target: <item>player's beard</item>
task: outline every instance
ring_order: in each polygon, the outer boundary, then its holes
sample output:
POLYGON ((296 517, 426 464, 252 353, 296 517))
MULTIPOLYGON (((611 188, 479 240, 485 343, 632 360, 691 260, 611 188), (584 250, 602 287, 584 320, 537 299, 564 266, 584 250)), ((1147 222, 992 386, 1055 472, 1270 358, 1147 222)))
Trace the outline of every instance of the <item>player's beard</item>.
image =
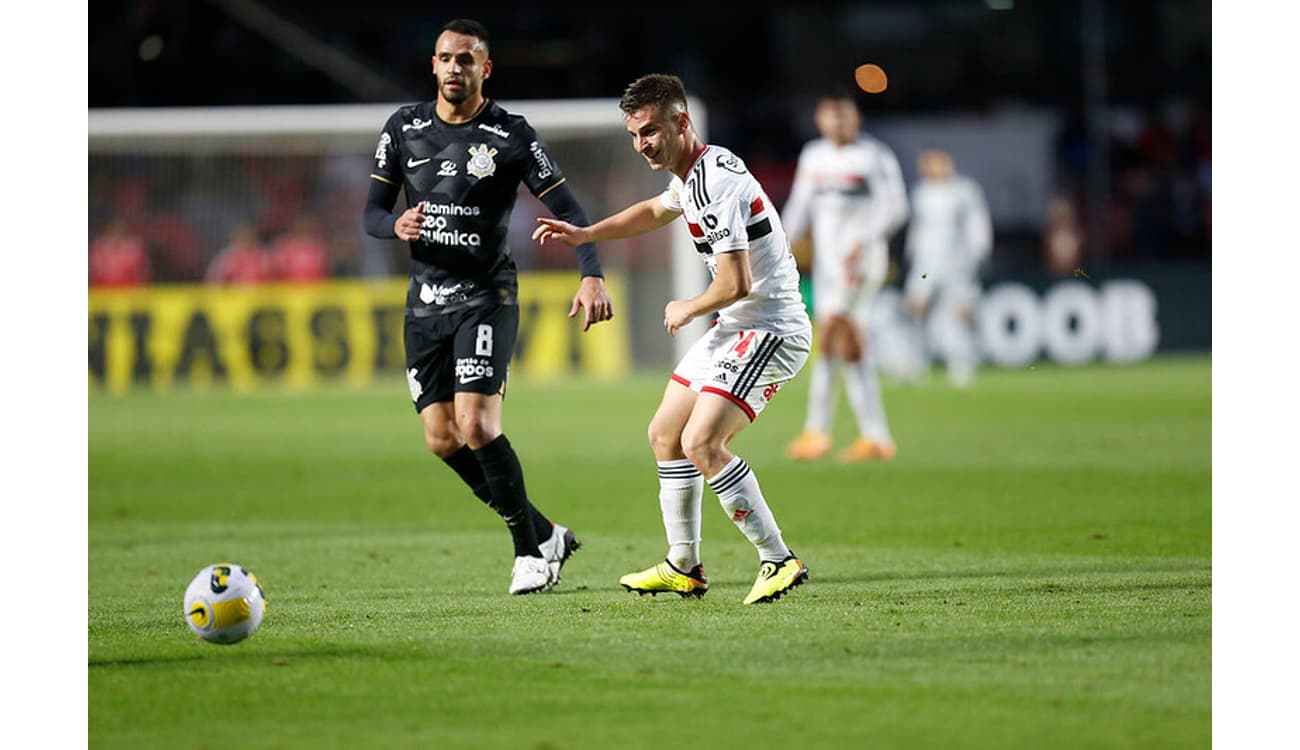
POLYGON ((458 104, 474 96, 475 90, 468 80, 462 81, 459 89, 451 89, 440 83, 439 88, 442 98, 446 101, 453 104, 458 104))

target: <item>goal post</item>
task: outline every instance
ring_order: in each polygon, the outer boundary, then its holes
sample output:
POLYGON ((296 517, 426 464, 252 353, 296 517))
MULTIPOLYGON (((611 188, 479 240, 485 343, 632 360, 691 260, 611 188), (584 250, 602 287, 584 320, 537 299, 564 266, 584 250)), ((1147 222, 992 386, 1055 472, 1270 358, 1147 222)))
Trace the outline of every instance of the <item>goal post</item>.
MULTIPOLYGON (((154 277, 158 282, 197 283, 202 271, 238 227, 256 223, 267 235, 285 230, 297 210, 316 216, 345 259, 343 275, 374 278, 405 277, 406 245, 365 236, 360 221, 376 139, 386 120, 402 103, 385 104, 195 108, 93 109, 88 112, 89 228, 92 241, 105 226, 124 217, 139 217, 157 232, 149 241, 161 261, 154 277)), ((576 195, 594 221, 662 191, 670 176, 650 171, 630 146, 616 99, 501 101, 503 108, 526 117, 551 149, 576 195)), ((661 369, 679 358, 707 324, 699 320, 673 340, 662 329, 662 309, 668 299, 695 296, 707 285, 707 275, 681 222, 644 237, 600 243, 602 264, 624 283, 624 299, 614 299, 616 315, 626 316, 634 365, 661 369)), ((522 273, 577 269, 569 248, 537 246, 528 239, 536 215, 549 215, 544 206, 521 188, 508 240, 522 273)), ((707 113, 702 103, 693 98, 688 105, 701 136, 707 134, 707 113)))

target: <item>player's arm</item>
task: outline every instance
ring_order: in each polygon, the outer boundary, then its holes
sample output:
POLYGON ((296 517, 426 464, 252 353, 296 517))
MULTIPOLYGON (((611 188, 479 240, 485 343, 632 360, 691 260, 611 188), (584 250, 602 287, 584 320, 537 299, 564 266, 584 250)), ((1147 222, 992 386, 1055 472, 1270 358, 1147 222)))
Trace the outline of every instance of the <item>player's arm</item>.
MULTIPOLYGON (((583 331, 587 330, 595 323, 611 319, 614 315, 613 304, 605 288, 603 275, 594 242, 589 240, 574 246, 581 274, 580 288, 573 298, 568 317, 574 318, 580 308, 585 311, 583 331)), ((562 180, 554 186, 541 192, 539 198, 561 222, 570 225, 585 225, 589 220, 587 214, 562 180)))
MULTIPOLYGON (((909 223, 905 238, 904 248, 903 252, 906 259, 913 261, 918 257, 918 239, 920 235, 920 221, 915 215, 909 223)), ((911 195, 915 204, 915 196, 918 194, 920 187, 919 183, 912 188, 911 195)))
POLYGON ((372 177, 364 211, 363 222, 366 234, 383 239, 399 239, 407 241, 417 240, 422 222, 422 210, 420 205, 408 209, 399 215, 392 213, 400 188, 392 183, 372 177))
POLYGON ((861 200, 854 216, 853 226, 859 230, 863 242, 889 238, 907 221, 909 211, 907 190, 897 159, 891 151, 881 145, 877 150, 871 167, 864 176, 868 184, 872 186, 872 196, 861 200))
POLYGON ((699 296, 686 300, 672 300, 665 306, 664 326, 675 338, 676 331, 698 317, 715 312, 749 295, 753 281, 748 249, 715 254, 717 272, 710 284, 699 296))
POLYGON ((881 180, 887 200, 885 202, 882 220, 885 236, 891 236, 907 222, 909 214, 909 203, 907 189, 898 160, 892 150, 885 149, 881 166, 881 180))
POLYGON ((637 203, 590 226, 582 226, 560 220, 538 217, 539 226, 534 230, 533 239, 541 243, 554 238, 571 246, 575 246, 586 243, 632 237, 652 231, 668 224, 681 213, 665 207, 658 196, 637 203))
MULTIPOLYGON (((538 196, 557 219, 578 226, 586 226, 589 222, 588 216, 566 183, 562 181, 538 196)), ((574 246, 574 252, 578 259, 580 271, 583 277, 591 277, 604 278, 598 258, 594 241, 588 241, 574 246)))
POLYGON ((389 120, 379 138, 370 175, 370 185, 363 214, 363 226, 368 235, 383 239, 398 239, 413 241, 418 238, 422 220, 422 208, 418 205, 399 214, 394 214, 393 210, 401 187, 402 177, 400 173, 401 153, 396 136, 399 120, 396 112, 389 120))
POLYGON ((972 180, 968 183, 970 188, 970 194, 966 216, 965 226, 968 244, 976 263, 982 263, 991 255, 992 247, 992 225, 989 209, 983 190, 978 184, 972 180))
MULTIPOLYGON (((526 122, 521 122, 523 133, 529 144, 529 157, 522 180, 531 193, 546 205, 560 223, 570 226, 587 225, 588 216, 566 183, 567 179, 552 158, 544 141, 526 122)), ((605 288, 603 275, 593 239, 569 243, 574 249, 580 270, 581 279, 579 288, 572 301, 568 317, 574 318, 580 308, 585 310, 583 331, 587 330, 595 323, 611 319, 614 315, 612 303, 605 288)))
POLYGON ((800 243, 809 232, 810 223, 809 218, 813 185, 809 175, 807 146, 804 148, 798 160, 790 194, 780 215, 782 224, 792 245, 800 243))

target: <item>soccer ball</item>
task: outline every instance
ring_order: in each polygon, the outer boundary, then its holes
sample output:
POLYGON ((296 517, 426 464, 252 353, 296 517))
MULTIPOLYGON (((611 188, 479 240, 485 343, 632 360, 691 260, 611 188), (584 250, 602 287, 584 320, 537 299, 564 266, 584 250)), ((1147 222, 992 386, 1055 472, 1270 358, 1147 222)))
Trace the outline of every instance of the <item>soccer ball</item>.
POLYGON ((217 644, 233 644, 249 638, 260 626, 265 610, 265 600, 257 577, 241 566, 229 563, 219 563, 202 568, 190 583, 184 595, 184 613, 190 629, 201 639, 217 644))

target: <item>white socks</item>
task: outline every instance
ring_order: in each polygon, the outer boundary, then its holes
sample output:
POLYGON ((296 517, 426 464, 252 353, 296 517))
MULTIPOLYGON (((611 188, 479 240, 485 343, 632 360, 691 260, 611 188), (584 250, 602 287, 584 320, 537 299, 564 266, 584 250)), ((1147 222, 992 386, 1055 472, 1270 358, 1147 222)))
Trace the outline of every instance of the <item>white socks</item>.
POLYGON ((880 380, 873 362, 865 356, 857 362, 846 362, 842 363, 847 396, 857 421, 859 431, 861 435, 875 442, 893 442, 881 397, 880 380))
POLYGON ((804 432, 830 435, 835 393, 834 386, 834 363, 824 355, 814 356, 808 399, 808 408, 804 432))
POLYGON ((804 432, 830 435, 835 403, 834 377, 837 367, 843 376, 847 396, 855 417, 860 434, 876 442, 893 442, 881 396, 880 380, 874 363, 867 354, 857 362, 848 362, 818 354, 813 361, 808 398, 808 409, 804 432))
POLYGON ((733 456, 732 460, 715 476, 708 479, 709 485, 717 495, 724 510, 751 543, 756 547, 761 561, 781 561, 791 554, 783 541, 780 530, 763 496, 753 472, 739 456, 733 456))
POLYGON ((700 561, 701 521, 701 505, 704 483, 701 473, 686 459, 669 461, 658 461, 659 497, 663 521, 669 545, 668 561, 684 573, 689 573, 700 561))

